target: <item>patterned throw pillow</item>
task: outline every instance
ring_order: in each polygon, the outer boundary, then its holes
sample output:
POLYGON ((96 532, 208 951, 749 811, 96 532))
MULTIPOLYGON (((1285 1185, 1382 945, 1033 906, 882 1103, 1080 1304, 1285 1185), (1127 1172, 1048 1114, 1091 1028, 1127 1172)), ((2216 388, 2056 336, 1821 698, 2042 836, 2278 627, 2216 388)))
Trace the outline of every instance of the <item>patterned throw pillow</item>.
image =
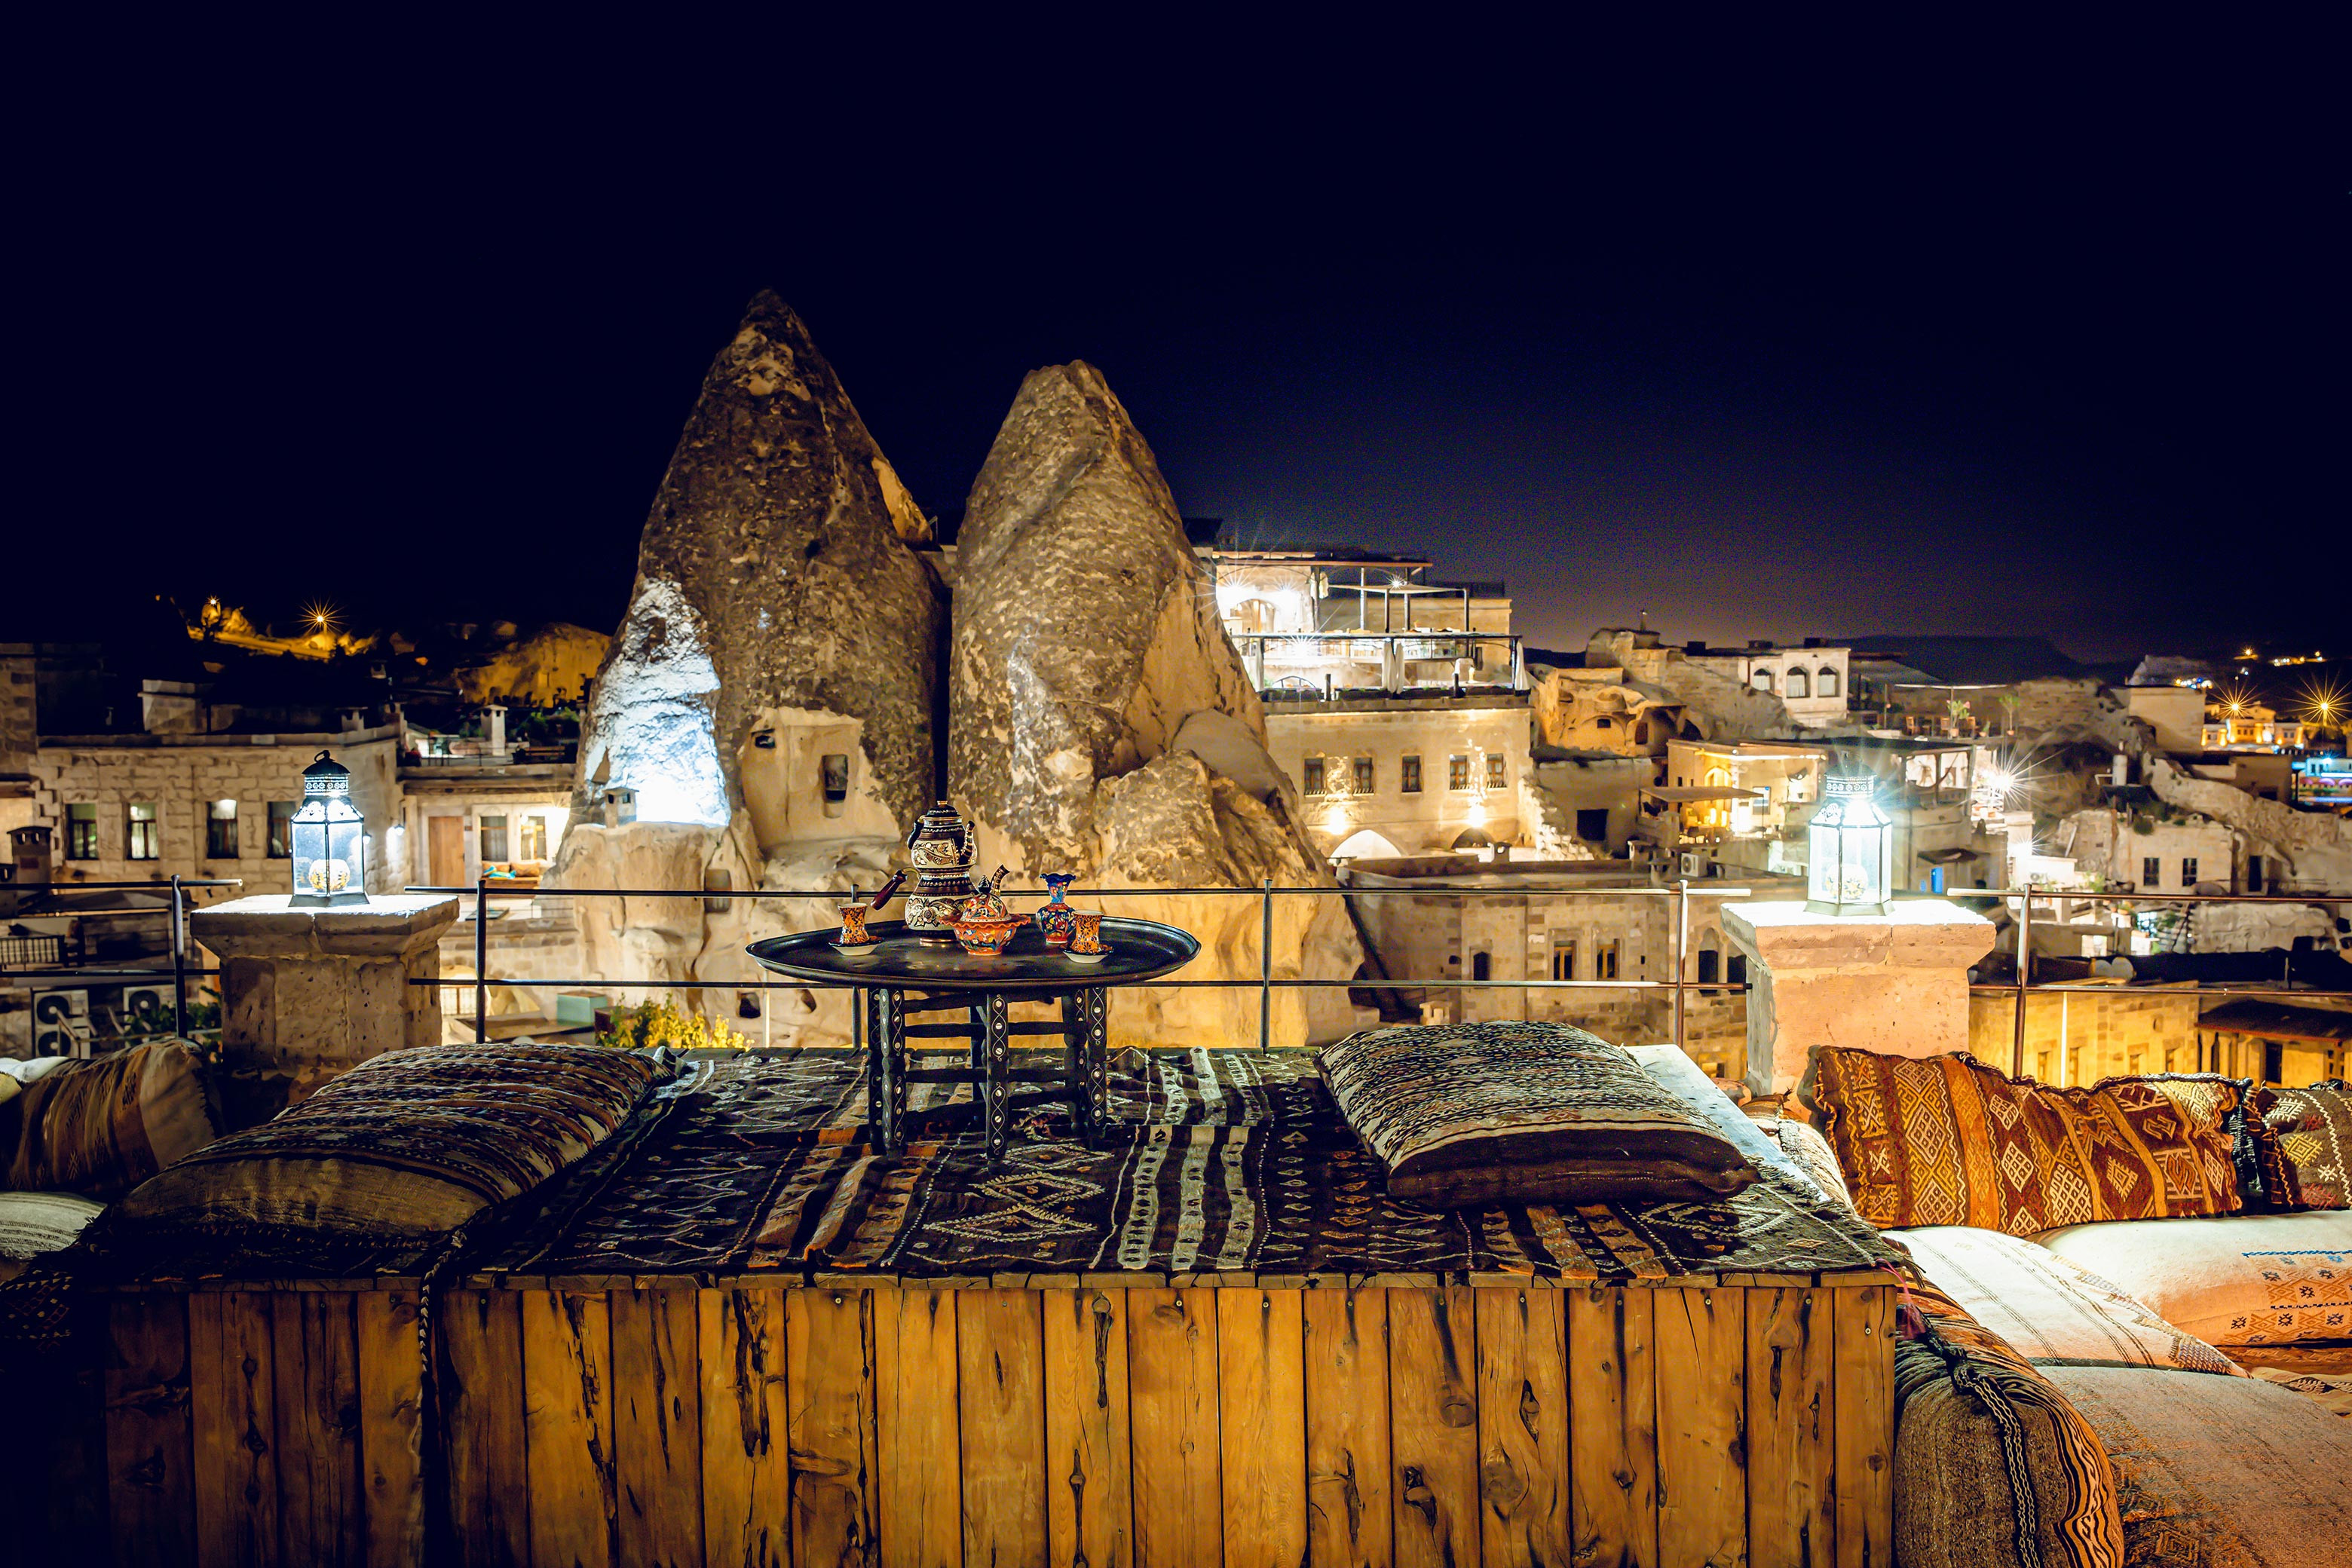
MULTIPOLYGON (((2236 1213, 2242 1206, 2228 1127, 2141 1079, 2111 1079, 2089 1089, 2055 1089, 2008 1077, 1964 1054, 1915 1059, 1850 1048, 1817 1047, 1800 1093, 1837 1156, 1859 1214, 1882 1228, 1966 1224, 2026 1237, 2063 1225, 2100 1220, 2236 1213)), ((2235 1097, 2215 1094, 2211 1103, 2235 1109, 2235 1097)))
POLYGON ((222 1122, 203 1058, 195 1048, 184 1041, 164 1039, 89 1058, 44 1059, 43 1068, 11 1103, 6 1116, 17 1131, 5 1169, 5 1186, 18 1191, 70 1191, 100 1197, 116 1197, 214 1142, 221 1135, 222 1122))
POLYGON ((2303 1089, 2267 1089, 2257 1091, 2255 1102, 2263 1140, 2273 1153, 2266 1174, 2274 1184, 2266 1191, 2272 1206, 2282 1209, 2352 1209, 2352 1085, 2343 1080, 2329 1080, 2303 1089))
POLYGON ((1488 1023, 1443 1026, 1402 1026, 1362 1031, 1323 1049, 1318 1059, 1330 1096, 1367 1149, 1385 1165, 1391 1195, 1447 1208, 1526 1204, 1588 1205, 1621 1201, 1704 1201, 1741 1191, 1756 1178, 1735 1145, 1620 1048, 1572 1026, 1532 1023, 1488 1023))
POLYGON ((357 1067, 266 1124, 226 1137, 131 1193, 117 1212, 129 1222, 234 1233, 251 1227, 358 1237, 421 1237, 446 1233, 486 1207, 519 1196, 571 1165, 613 1133, 668 1068, 652 1054, 593 1046, 502 1044, 419 1047, 383 1054, 357 1067))

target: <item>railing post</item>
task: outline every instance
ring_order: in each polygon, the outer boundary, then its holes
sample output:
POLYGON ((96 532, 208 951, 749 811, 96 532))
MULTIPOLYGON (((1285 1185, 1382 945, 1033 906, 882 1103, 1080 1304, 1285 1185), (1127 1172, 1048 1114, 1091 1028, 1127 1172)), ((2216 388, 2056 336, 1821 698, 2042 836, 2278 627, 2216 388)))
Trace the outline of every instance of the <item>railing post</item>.
POLYGON ((475 918, 476 1018, 476 1043, 486 1043, 488 1038, 487 1028, 487 876, 478 876, 475 918))
POLYGON ((2032 921, 2030 883, 2021 902, 2017 936, 2017 987, 2013 1020, 2012 1057, 2011 1076, 2018 1079, 2024 1076, 2027 1026, 2027 990, 2030 981, 2032 921))
POLYGON ((1272 974, 1271 948, 1273 931, 1272 901, 1272 877, 1262 879, 1261 989, 1260 1050, 1270 1048, 1271 978, 1272 974))
POLYGON ((1686 976, 1688 878, 1678 879, 1676 889, 1673 978, 1675 988, 1672 994, 1673 1043, 1686 1055, 1685 999, 1686 995, 1682 987, 1686 976))
POLYGON ((171 879, 171 951, 173 969, 174 1027, 175 1036, 185 1040, 188 1032, 185 969, 185 941, 184 902, 181 876, 175 873, 171 879))

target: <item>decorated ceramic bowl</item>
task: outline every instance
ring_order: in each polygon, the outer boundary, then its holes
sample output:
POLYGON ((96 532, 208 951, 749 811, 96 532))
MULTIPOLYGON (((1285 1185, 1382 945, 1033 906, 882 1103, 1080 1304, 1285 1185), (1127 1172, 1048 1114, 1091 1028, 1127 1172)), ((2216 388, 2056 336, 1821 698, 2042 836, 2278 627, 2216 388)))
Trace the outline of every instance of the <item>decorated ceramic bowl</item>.
POLYGON ((1005 915, 995 917, 961 917, 950 922, 957 941, 967 952, 979 956, 994 956, 1002 954, 1018 931, 1029 923, 1025 916, 1005 915))

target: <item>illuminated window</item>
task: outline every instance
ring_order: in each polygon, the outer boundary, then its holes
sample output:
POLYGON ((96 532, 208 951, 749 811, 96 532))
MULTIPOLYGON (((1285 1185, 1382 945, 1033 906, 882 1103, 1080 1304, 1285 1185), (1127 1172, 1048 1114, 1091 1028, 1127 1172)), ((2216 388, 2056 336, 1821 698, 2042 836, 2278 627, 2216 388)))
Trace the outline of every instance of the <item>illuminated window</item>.
POLYGON ((1305 794, 1310 795, 1320 795, 1326 793, 1325 761, 1322 757, 1310 757, 1304 760, 1302 766, 1302 787, 1305 794))
POLYGON ((1839 675, 1834 668, 1824 666, 1818 671, 1815 685, 1816 695, 1825 698, 1839 696, 1839 675))
POLYGON ((1352 785, 1354 793, 1359 795, 1370 795, 1375 792, 1375 771, 1373 759, 1367 757, 1357 757, 1352 762, 1352 785))
POLYGON ((1551 956, 1551 979, 1558 981, 1568 981, 1576 979, 1576 942, 1571 940, 1554 939, 1551 956))
POLYGON ((520 858, 526 861, 545 861, 548 858, 547 821, 543 816, 533 815, 521 817, 520 823, 520 858))
POLYGON ((153 861, 160 858, 160 824, 157 806, 152 804, 132 803, 127 808, 128 844, 127 856, 128 859, 153 861))
POLYGON ((2183 858, 2180 863, 2179 885, 2182 889, 2192 889, 2198 881, 2199 862, 2195 857, 2183 858))
POLYGON ((208 804, 206 831, 206 857, 213 859, 234 859, 239 857, 237 803, 234 800, 217 800, 208 804))
POLYGON ((503 814, 484 814, 478 819, 479 858, 484 865, 508 861, 508 817, 503 814))
POLYGON ((1470 788, 1470 763, 1467 755, 1453 755, 1448 762, 1449 790, 1461 791, 1470 788))
POLYGON ((93 804, 73 804, 67 806, 65 857, 70 860, 93 860, 99 858, 98 837, 98 807, 93 804))
POLYGON ((1506 786, 1506 762, 1502 754, 1489 753, 1486 758, 1486 776, 1487 789, 1499 790, 1506 786))
POLYGON ((1808 674, 1801 668, 1791 668, 1787 676, 1786 696, 1792 698, 1808 698, 1811 694, 1811 687, 1808 674))
POLYGON ((291 858, 291 831, 293 819, 299 808, 299 803, 291 801, 273 801, 267 804, 268 822, 266 853, 268 858, 291 858))
POLYGON ((1751 681, 1753 688, 1760 691, 1770 692, 1774 690, 1774 679, 1772 672, 1769 669, 1759 668, 1753 672, 1751 681))
POLYGON ((1401 760, 1401 792, 1405 793, 1422 793, 1422 758, 1417 754, 1408 754, 1401 760))

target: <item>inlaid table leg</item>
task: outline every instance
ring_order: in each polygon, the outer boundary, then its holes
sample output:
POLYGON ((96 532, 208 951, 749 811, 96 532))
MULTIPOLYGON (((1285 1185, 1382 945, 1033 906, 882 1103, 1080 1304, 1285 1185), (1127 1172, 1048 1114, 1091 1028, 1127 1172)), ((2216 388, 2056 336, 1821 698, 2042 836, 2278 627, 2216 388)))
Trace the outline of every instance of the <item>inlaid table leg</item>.
POLYGON ((1087 1038, 1086 993, 1082 992, 1066 993, 1060 999, 1066 1050, 1065 1072, 1066 1099, 1076 1135, 1091 1147, 1097 1134, 1096 1107, 1087 1071, 1087 1038))
POLYGON ((877 1016, 873 989, 859 986, 853 991, 853 1026, 862 1051, 866 1079, 867 1132, 877 1141, 881 1137, 883 1075, 882 1061, 883 1043, 875 1021, 877 1016))
POLYGON ((1087 1118, 1094 1134, 1108 1131, 1111 1120, 1108 1093, 1107 1036, 1108 988, 1095 985, 1080 993, 1085 1019, 1081 1083, 1087 1109, 1087 1118))
POLYGON ((984 1115, 987 1138, 987 1157, 992 1164, 1002 1160, 1005 1153, 1009 1136, 1010 1107, 1010 1067, 1009 1004, 1003 994, 989 993, 984 1005, 983 1071, 984 1115))
POLYGON ((877 1044, 874 1064, 875 1086, 871 1102, 877 1106, 877 1140, 880 1152, 892 1155, 904 1149, 905 1068, 907 1048, 903 992, 889 988, 877 988, 868 993, 873 999, 868 1033, 877 1044))

